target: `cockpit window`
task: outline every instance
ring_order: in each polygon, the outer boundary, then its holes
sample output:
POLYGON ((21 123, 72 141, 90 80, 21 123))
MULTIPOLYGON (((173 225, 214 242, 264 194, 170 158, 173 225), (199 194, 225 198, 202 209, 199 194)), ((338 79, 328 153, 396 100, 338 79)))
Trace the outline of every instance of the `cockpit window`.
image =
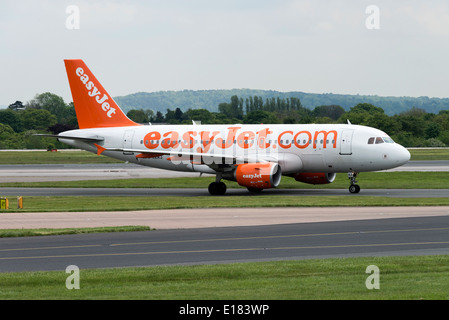
POLYGON ((368 144, 374 144, 390 143, 394 143, 393 139, 387 136, 388 137, 370 137, 368 140, 368 144))
POLYGON ((380 137, 376 137, 376 142, 374 143, 379 144, 384 143, 384 140, 380 137))

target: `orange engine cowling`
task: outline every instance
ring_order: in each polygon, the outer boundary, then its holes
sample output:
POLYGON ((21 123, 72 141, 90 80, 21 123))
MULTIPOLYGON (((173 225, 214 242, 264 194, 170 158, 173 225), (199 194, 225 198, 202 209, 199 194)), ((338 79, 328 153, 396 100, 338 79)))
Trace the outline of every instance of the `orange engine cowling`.
POLYGON ((281 169, 279 165, 275 163, 267 162, 269 163, 252 163, 242 164, 238 165, 235 174, 235 178, 239 185, 255 189, 264 189, 276 187, 279 185, 281 178, 281 169))
POLYGON ((295 179, 297 181, 310 184, 326 184, 331 183, 335 180, 336 174, 337 173, 295 173, 293 176, 295 179))

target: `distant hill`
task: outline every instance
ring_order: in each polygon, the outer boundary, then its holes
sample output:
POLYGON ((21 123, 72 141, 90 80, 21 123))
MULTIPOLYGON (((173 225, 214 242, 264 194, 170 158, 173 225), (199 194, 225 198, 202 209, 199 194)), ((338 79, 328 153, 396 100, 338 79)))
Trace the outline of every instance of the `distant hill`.
POLYGON ((441 110, 449 110, 449 98, 409 97, 386 97, 376 96, 335 94, 331 93, 319 94, 299 92, 281 92, 269 90, 237 89, 230 90, 201 90, 167 91, 151 92, 153 93, 142 92, 113 98, 126 113, 132 109, 151 109, 156 112, 161 111, 164 115, 168 109, 174 110, 178 107, 183 111, 190 109, 206 109, 212 112, 217 112, 219 103, 230 101, 231 96, 236 95, 240 98, 244 99, 255 96, 262 97, 264 102, 267 98, 288 98, 292 97, 299 98, 303 106, 313 110, 316 106, 325 105, 339 105, 347 110, 359 103, 370 103, 383 109, 387 115, 394 115, 408 110, 414 107, 422 109, 429 113, 437 113, 441 110))

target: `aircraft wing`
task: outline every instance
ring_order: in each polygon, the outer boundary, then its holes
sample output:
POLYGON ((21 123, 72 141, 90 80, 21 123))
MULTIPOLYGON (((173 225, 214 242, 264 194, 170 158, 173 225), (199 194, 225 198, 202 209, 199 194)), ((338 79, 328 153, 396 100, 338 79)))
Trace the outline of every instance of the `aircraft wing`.
POLYGON ((243 156, 226 155, 214 153, 201 153, 181 151, 171 150, 158 150, 140 149, 118 148, 105 148, 95 143, 94 144, 97 148, 97 154, 99 155, 105 151, 116 151, 133 153, 137 153, 136 158, 152 158, 164 155, 169 156, 169 159, 173 161, 190 161, 195 164, 204 164, 209 165, 213 163, 220 164, 227 164, 231 165, 245 163, 277 162, 276 158, 267 156, 261 157, 260 155, 250 154, 243 156))

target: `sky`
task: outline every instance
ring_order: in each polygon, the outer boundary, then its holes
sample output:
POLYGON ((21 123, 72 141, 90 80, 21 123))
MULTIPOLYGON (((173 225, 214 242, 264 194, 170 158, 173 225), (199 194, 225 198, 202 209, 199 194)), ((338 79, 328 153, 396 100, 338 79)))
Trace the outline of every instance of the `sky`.
POLYGON ((225 0, 198 0, 122 1, 0 0, 0 106, 7 106, 17 100, 25 103, 41 93, 49 92, 62 96, 67 103, 72 101, 63 61, 65 59, 83 59, 111 96, 121 96, 138 92, 223 89, 243 88, 318 93, 354 94, 388 96, 410 96, 449 97, 449 0, 225 0), (78 14, 72 10, 73 6, 78 10, 78 14))

